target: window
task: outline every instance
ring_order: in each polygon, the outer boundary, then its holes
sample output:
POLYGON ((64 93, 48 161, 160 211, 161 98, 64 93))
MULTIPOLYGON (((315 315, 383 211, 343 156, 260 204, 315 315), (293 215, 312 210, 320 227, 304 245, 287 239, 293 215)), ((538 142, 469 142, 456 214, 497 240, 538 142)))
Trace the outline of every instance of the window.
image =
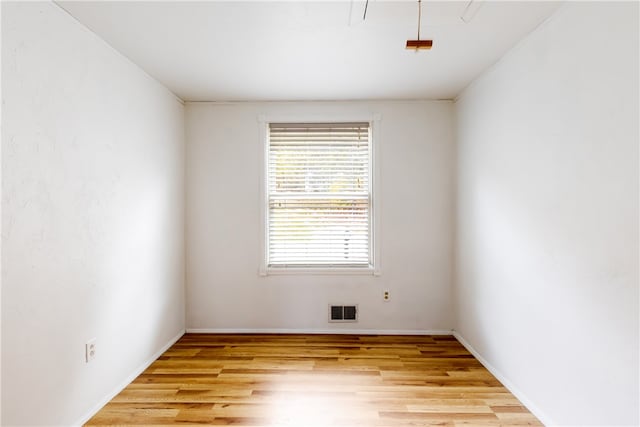
POLYGON ((266 263, 269 268, 369 268, 373 266, 372 235, 372 162, 371 127, 369 122, 351 123, 270 123, 268 127, 267 144, 266 203, 266 263))

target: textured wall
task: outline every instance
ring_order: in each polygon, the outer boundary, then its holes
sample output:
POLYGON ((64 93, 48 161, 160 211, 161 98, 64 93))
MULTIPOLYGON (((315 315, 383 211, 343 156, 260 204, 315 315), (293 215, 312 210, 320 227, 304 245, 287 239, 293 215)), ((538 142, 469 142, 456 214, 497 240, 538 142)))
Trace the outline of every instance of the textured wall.
POLYGON ((639 345, 638 300, 638 203, 639 199, 638 170, 638 59, 638 3, 592 2, 570 2, 463 93, 456 105, 458 142, 458 176, 456 288, 457 330, 491 366, 513 385, 548 425, 638 425, 638 349, 639 345))
POLYGON ((78 422, 184 328, 183 191, 183 106, 173 95, 52 3, 2 3, 2 425, 68 425, 78 422), (85 341, 97 338, 97 357, 87 365, 84 359, 85 341))

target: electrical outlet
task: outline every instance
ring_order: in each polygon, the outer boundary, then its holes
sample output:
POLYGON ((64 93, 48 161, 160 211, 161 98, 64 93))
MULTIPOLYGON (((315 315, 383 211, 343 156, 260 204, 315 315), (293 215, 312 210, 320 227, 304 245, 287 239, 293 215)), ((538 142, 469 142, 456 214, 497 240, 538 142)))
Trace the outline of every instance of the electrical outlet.
POLYGON ((86 342, 85 347, 85 355, 86 363, 87 363, 93 360, 96 354, 96 339, 94 338, 86 342))
POLYGON ((388 290, 385 290, 383 294, 383 299, 385 302, 390 300, 390 294, 388 290))

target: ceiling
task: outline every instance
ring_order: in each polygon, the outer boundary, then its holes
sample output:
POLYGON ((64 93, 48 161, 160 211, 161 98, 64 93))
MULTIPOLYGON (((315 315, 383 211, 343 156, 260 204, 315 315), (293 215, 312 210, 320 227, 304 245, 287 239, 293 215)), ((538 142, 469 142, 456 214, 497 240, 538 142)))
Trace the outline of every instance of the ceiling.
POLYGON ((326 1, 237 1, 139 1, 57 1, 60 6, 185 101, 195 101, 419 99, 453 99, 476 77, 554 12, 559 6, 558 2, 468 0, 460 1, 423 1, 421 38, 433 39, 433 50, 415 52, 404 48, 406 39, 416 39, 418 1, 369 1, 366 18, 362 20, 365 2, 360 0, 326 1))

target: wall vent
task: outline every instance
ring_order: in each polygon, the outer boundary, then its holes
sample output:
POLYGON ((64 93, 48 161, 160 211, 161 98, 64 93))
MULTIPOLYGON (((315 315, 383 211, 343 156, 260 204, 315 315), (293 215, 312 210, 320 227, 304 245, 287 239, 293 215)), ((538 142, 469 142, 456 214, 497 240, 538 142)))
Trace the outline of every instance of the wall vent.
POLYGON ((357 305, 329 305, 329 322, 357 322, 357 316, 358 312, 357 305))

